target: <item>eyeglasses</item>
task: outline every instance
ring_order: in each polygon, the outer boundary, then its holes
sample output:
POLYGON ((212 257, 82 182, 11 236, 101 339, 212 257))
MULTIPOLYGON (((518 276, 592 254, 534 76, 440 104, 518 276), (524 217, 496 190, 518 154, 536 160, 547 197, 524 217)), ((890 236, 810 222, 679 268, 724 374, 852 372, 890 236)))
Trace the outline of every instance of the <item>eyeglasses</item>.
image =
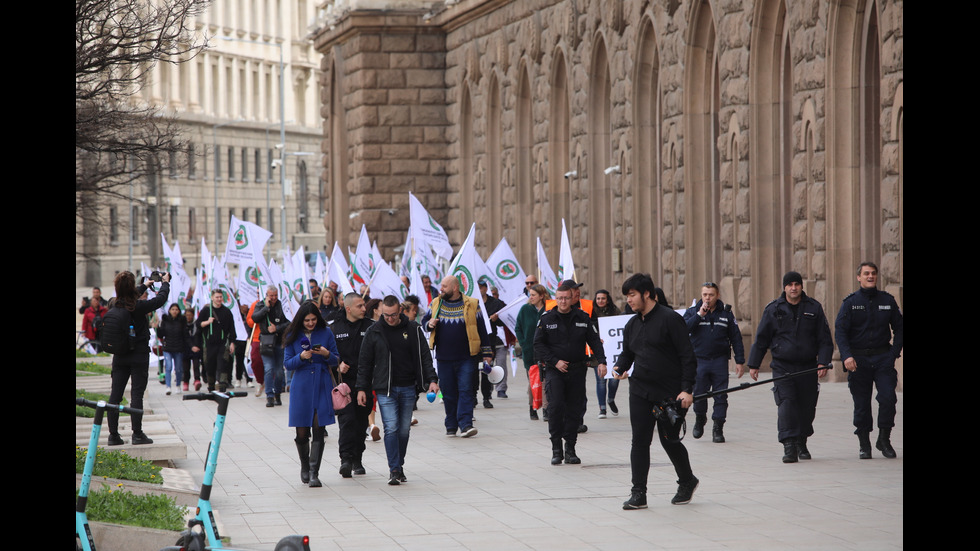
POLYGON ((395 313, 390 313, 392 314, 384 313, 382 314, 385 318, 390 319, 397 319, 402 314, 398 312, 395 313))
POLYGON ((536 285, 539 282, 535 281, 527 281, 524 283, 528 286, 536 285))

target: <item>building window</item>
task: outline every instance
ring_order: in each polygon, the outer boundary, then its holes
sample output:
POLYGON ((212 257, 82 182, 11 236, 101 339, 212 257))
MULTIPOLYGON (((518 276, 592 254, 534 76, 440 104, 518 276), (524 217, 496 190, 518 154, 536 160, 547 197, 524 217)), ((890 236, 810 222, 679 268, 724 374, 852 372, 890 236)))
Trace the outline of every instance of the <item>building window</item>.
POLYGON ((109 208, 110 225, 109 229, 110 233, 110 245, 117 245, 119 240, 119 224, 117 208, 114 206, 109 208))
POLYGON ((170 231, 172 240, 176 240, 178 236, 178 218, 179 208, 176 206, 170 206, 170 231))
POLYGON ((230 146, 228 148, 228 157, 227 161, 228 167, 228 181, 235 181, 234 158, 234 148, 230 146))
POLYGON ((243 147, 241 149, 241 182, 248 182, 248 167, 247 163, 248 161, 247 148, 243 147))
POLYGON ((196 237, 195 218, 195 208, 188 208, 188 239, 193 241, 196 237))
MULTIPOLYGON (((273 180, 273 170, 272 166, 273 158, 273 150, 269 148, 268 152, 267 173, 267 181, 272 182, 273 180)), ((271 222, 271 217, 270 220, 271 222)))
POLYGON ((190 179, 196 179, 196 168, 195 147, 192 142, 187 144, 187 155, 188 177, 190 179))
POLYGON ((172 149, 169 153, 168 166, 169 164, 169 176, 172 180, 178 177, 178 170, 177 151, 172 149))
POLYGON ((214 176, 215 180, 221 180, 221 173, 220 152, 220 148, 216 147, 214 149, 214 176))
POLYGON ((258 182, 262 182, 262 173, 261 152, 259 148, 254 149, 255 181, 258 182))
POLYGON ((130 242, 135 245, 140 244, 139 237, 139 206, 134 205, 131 209, 130 232, 130 242))
POLYGON ((255 212, 255 224, 261 226, 261 222, 262 216, 261 217, 262 211, 262 210, 256 207, 255 212))

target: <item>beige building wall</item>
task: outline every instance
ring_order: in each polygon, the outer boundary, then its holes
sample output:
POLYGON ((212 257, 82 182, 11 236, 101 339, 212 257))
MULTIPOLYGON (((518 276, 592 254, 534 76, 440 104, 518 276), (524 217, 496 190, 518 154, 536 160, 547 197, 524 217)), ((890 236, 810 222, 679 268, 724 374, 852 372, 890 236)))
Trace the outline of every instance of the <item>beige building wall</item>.
POLYGON ((860 260, 874 260, 881 268, 881 286, 903 301, 903 2, 894 0, 513 0, 464 0, 457 2, 349 2, 323 3, 324 24, 314 39, 321 59, 328 232, 353 238, 363 222, 389 256, 408 226, 407 191, 417 193, 458 245, 475 222, 479 250, 486 256, 504 235, 526 268, 534 266, 534 239, 540 236, 551 257, 556 257, 562 217, 569 228, 579 278, 589 291, 616 287, 633 272, 650 272, 675 306, 688 305, 706 280, 719 283, 724 301, 733 304, 748 345, 764 306, 781 292, 781 275, 790 269, 802 272, 806 292, 822 303, 832 323, 842 299, 856 288, 855 271, 860 260))
POLYGON ((76 251, 85 251, 87 258, 76 255, 76 285, 85 286, 99 285, 108 290, 118 271, 162 264, 160 233, 164 234, 171 246, 178 240, 188 268, 199 266, 202 237, 213 255, 223 253, 231 215, 262 225, 275 234, 266 251, 269 255, 285 247, 324 250, 332 245, 332 238, 324 232, 321 171, 322 118, 320 114, 319 59, 309 35, 316 18, 316 3, 310 0, 214 0, 208 11, 192 22, 199 36, 209 36, 209 47, 192 59, 177 64, 157 63, 139 100, 175 116, 188 146, 184 152, 158 159, 157 167, 133 186, 131 202, 128 187, 120 190, 126 198, 97 206, 102 227, 86 228, 76 238, 76 251), (272 161, 280 158, 280 98, 283 102, 286 124, 285 201, 278 168, 270 168, 272 161), (284 94, 279 91, 280 49, 284 68, 284 94), (283 216, 286 221, 286 240, 280 231, 283 216), (216 224, 220 242, 215 242, 216 224))

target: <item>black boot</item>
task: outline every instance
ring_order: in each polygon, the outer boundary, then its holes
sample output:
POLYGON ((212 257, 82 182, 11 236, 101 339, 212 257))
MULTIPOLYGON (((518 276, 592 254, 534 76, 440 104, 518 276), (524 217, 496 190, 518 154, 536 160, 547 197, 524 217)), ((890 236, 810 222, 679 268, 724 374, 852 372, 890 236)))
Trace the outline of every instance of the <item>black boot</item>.
POLYGON ((344 457, 341 461, 341 465, 339 470, 339 474, 344 478, 352 478, 353 463, 350 458, 344 457))
POLYGON ((567 464, 581 464, 581 459, 576 455, 575 448, 575 443, 566 442, 564 450, 565 462, 567 464))
POLYGON ((301 480, 303 484, 308 484, 310 480, 310 474, 309 470, 310 462, 310 444, 309 439, 296 438, 295 441, 299 458, 301 471, 300 472, 301 480))
POLYGON ((715 420, 713 424, 713 436, 712 441, 715 443, 725 443, 725 438, 723 432, 723 427, 726 420, 715 420))
POLYGON ((869 432, 859 432, 857 435, 859 439, 859 455, 860 459, 872 459, 872 450, 870 441, 869 432))
POLYGON ((798 461, 798 450, 796 438, 789 438, 783 442, 784 446, 784 455, 782 458, 782 463, 794 463, 798 461))
POLYGON ((800 437, 798 441, 798 456, 800 460, 810 460, 812 456, 811 455, 807 447, 807 437, 800 437))
POLYGON ((320 441, 313 441, 310 448, 309 467, 309 487, 321 487, 322 484, 318 477, 319 467, 320 467, 324 446, 324 442, 320 441))
POLYGON ((891 428, 879 428, 879 435, 876 444, 876 448, 880 451, 885 458, 896 458, 897 455, 890 442, 890 438, 891 428))
POLYGON ((696 439, 700 439, 703 435, 705 426, 707 421, 707 417, 706 414, 696 414, 696 418, 694 427, 692 432, 692 436, 696 439))
POLYGON ((564 458, 560 441, 552 441, 553 452, 553 456, 551 462, 552 465, 560 465, 564 458))
POLYGON ((353 458, 352 467, 352 473, 356 475, 365 475, 366 471, 362 463, 362 459, 359 457, 353 458))
POLYGON ((532 407, 530 407, 530 419, 533 420, 539 420, 539 417, 537 411, 532 407))

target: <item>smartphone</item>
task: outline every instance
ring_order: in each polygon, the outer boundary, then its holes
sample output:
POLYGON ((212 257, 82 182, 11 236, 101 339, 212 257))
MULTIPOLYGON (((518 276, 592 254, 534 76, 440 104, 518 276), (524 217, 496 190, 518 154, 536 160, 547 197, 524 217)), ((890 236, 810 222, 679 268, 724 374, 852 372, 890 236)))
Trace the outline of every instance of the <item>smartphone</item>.
POLYGON ((318 344, 314 344, 312 347, 313 350, 319 350, 321 347, 322 346, 318 344))

